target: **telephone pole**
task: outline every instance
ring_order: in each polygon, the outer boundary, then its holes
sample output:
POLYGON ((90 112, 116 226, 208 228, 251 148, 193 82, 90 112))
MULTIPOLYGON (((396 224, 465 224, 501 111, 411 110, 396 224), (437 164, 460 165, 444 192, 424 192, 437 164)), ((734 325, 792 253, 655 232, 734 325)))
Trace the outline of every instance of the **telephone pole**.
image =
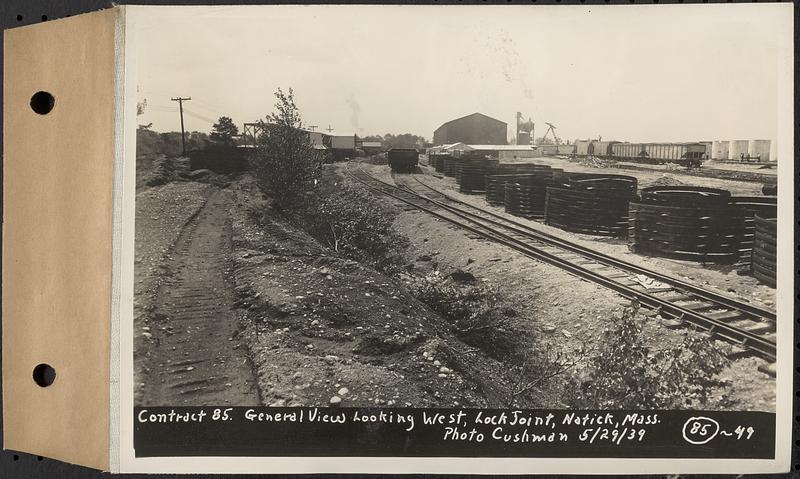
POLYGON ((171 101, 178 101, 179 105, 181 124, 182 144, 182 151, 184 156, 186 154, 185 141, 185 132, 184 125, 183 110, 182 105, 183 101, 187 101, 191 100, 191 97, 185 97, 187 98, 180 97, 175 98, 171 98, 171 101))
POLYGON ((330 124, 329 124, 327 129, 326 129, 329 133, 333 131, 333 129, 330 124))

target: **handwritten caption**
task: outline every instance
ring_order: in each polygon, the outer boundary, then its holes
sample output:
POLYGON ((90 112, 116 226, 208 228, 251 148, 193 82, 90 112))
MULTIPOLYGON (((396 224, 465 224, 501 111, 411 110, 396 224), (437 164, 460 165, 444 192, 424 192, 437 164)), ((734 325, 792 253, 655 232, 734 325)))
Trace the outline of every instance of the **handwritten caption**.
MULTIPOLYGON (((479 443, 490 442, 515 443, 565 443, 577 441, 588 444, 602 443, 619 445, 644 441, 650 428, 663 423, 658 413, 616 413, 612 412, 594 413, 561 411, 538 414, 520 410, 496 411, 488 412, 481 410, 455 410, 445 413, 421 410, 345 410, 339 411, 322 408, 298 408, 275 410, 260 408, 197 408, 190 411, 152 411, 142 408, 135 417, 139 423, 194 423, 240 421, 265 424, 331 424, 364 423, 370 425, 391 425, 408 432, 421 428, 438 428, 441 440, 479 443)), ((721 432, 717 422, 707 418, 693 416, 685 424, 682 432, 684 440, 691 444, 705 444, 721 432)), ((753 435, 753 429, 740 426, 736 431, 738 439, 747 440, 753 435)))

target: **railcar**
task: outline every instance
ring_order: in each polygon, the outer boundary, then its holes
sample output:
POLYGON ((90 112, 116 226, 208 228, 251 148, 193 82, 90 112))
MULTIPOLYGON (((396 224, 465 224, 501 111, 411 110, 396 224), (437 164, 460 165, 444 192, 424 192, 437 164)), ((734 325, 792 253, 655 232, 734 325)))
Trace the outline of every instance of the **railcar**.
POLYGON ((578 156, 586 156, 590 154, 589 147, 593 141, 589 140, 576 140, 574 144, 575 149, 574 154, 578 156))
MULTIPOLYGON (((654 164, 676 163, 691 168, 700 166, 707 157, 707 146, 702 143, 621 143, 613 142, 609 147, 609 152, 606 157, 618 160, 654 164)), ((595 153, 595 156, 603 157, 605 155, 595 153)))
POLYGON ((387 153, 388 164, 393 172, 411 172, 417 168, 419 161, 419 153, 416 149, 406 148, 392 148, 387 153))
POLYGON ((603 158, 611 156, 612 152, 611 152, 613 145, 618 142, 612 141, 592 141, 588 148, 590 156, 591 155, 603 158))

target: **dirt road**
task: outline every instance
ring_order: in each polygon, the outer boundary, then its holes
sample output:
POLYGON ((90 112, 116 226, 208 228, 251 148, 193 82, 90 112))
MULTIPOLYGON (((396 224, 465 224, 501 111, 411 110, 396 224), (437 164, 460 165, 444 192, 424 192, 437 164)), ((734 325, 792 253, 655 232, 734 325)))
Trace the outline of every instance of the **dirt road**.
POLYGON ((226 206, 229 202, 229 192, 217 190, 212 192, 206 204, 182 232, 174 248, 167 257, 165 268, 166 279, 157 291, 150 323, 152 338, 151 352, 146 361, 141 397, 143 405, 157 406, 198 405, 230 405, 244 406, 260 404, 252 368, 244 344, 240 343, 236 312, 234 308, 235 296, 231 279, 231 220, 226 206))

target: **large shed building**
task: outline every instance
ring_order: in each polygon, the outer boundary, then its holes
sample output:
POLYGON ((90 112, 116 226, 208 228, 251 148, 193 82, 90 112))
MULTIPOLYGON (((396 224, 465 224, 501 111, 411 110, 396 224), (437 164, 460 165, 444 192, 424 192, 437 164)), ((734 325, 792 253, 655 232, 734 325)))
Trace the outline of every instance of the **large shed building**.
POLYGON ((507 124, 483 114, 477 112, 466 116, 446 122, 433 132, 433 145, 440 145, 458 143, 486 145, 507 145, 507 124))

